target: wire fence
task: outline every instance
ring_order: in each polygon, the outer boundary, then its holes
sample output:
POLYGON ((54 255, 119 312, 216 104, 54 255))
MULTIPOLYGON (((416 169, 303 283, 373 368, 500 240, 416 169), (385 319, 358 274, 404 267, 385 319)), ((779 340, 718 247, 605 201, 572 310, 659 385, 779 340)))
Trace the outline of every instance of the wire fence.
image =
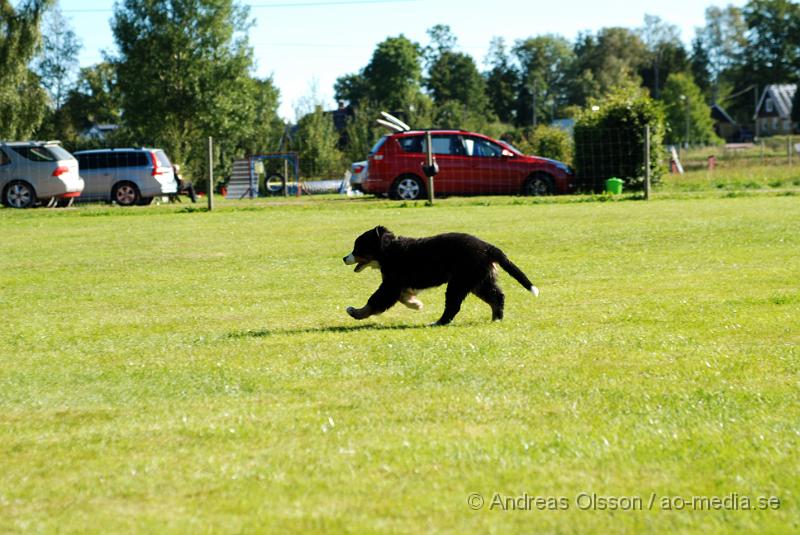
MULTIPOLYGON (((666 182, 668 188, 702 188, 704 180, 709 188, 797 188, 800 184, 800 136, 778 136, 745 143, 708 146, 650 146, 646 129, 618 128, 576 132, 571 147, 553 154, 525 155, 506 143, 463 131, 432 132, 431 148, 439 167, 433 185, 436 198, 461 195, 540 195, 606 192, 608 179, 620 179, 626 192, 643 191, 648 171, 656 188, 666 182)), ((106 148, 69 153, 57 142, 0 142, 0 201, 6 207, 68 206, 77 201, 112 202, 123 206, 148 205, 155 199, 196 199, 194 188, 163 150, 148 148, 106 148)), ((426 200, 429 184, 423 169, 427 148, 423 132, 408 132, 398 136, 387 136, 367 166, 342 164, 340 171, 326 181, 304 179, 302 155, 286 153, 240 157, 226 156, 217 166, 216 184, 231 200, 285 194, 342 193, 355 189, 370 194, 404 200, 426 200)))

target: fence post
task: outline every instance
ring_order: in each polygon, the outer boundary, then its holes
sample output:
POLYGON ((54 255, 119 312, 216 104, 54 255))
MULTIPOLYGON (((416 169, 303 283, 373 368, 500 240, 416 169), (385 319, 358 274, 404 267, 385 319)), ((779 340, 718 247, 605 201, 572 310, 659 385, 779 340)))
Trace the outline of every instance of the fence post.
POLYGON ((787 144, 788 162, 789 165, 792 165, 793 154, 792 153, 792 136, 790 135, 787 140, 787 144))
POLYGON ((765 142, 763 138, 762 138, 760 143, 761 149, 761 164, 765 166, 765 142))
POLYGON ((645 200, 650 200, 650 194, 651 184, 650 153, 651 149, 650 142, 650 124, 645 125, 645 136, 644 159, 645 168, 644 197, 645 200))
POLYGON ((284 166, 283 179, 282 188, 284 197, 288 197, 289 164, 287 157, 283 157, 283 168, 284 166))
POLYGON ((210 135, 208 138, 208 165, 209 175, 207 191, 208 206, 208 210, 212 211, 214 207, 213 190, 213 182, 214 178, 213 167, 213 140, 210 135))
POLYGON ((428 202, 432 207, 434 203, 434 174, 433 167, 434 163, 432 147, 432 140, 430 131, 426 131, 426 165, 432 171, 428 175, 428 202))

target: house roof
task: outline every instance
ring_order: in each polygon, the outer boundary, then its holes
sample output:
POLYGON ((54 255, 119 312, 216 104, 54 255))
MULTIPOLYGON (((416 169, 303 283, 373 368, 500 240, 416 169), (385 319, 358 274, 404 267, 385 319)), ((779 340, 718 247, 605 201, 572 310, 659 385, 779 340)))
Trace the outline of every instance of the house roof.
POLYGON ((720 122, 736 125, 736 121, 729 115, 725 109, 715 102, 711 107, 711 115, 713 120, 720 122))
POLYGON ((773 84, 765 87, 758 105, 757 114, 760 115, 765 101, 768 97, 772 99, 775 111, 780 118, 789 118, 791 114, 793 98, 797 89, 796 84, 773 84))

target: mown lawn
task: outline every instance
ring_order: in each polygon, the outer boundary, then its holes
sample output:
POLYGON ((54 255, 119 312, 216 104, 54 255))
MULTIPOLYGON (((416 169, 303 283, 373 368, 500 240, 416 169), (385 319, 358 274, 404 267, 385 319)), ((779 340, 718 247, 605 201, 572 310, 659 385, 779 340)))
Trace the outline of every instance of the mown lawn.
POLYGON ((0 211, 0 530, 76 533, 142 532, 561 533, 744 531, 786 533, 800 529, 800 256, 800 204, 796 197, 753 197, 614 202, 536 202, 523 199, 450 199, 428 208, 362 199, 265 203, 223 203, 213 214, 169 205, 132 209, 87 206, 65 210, 0 211), (491 324, 488 307, 471 296, 451 327, 429 328, 444 306, 442 288, 421 294, 426 309, 417 313, 401 306, 361 324, 347 317, 345 307, 361 306, 380 281, 377 271, 354 272, 341 262, 359 233, 379 223, 411 237, 446 231, 469 231, 501 247, 543 291, 537 300, 504 274, 500 280, 507 294, 506 321, 491 324), (664 497, 735 498, 777 497, 781 506, 764 510, 664 511, 664 497), (501 497, 551 497, 568 510, 503 511, 491 505, 496 493, 501 497), (645 510, 580 510, 589 500, 583 495, 642 498, 645 510))

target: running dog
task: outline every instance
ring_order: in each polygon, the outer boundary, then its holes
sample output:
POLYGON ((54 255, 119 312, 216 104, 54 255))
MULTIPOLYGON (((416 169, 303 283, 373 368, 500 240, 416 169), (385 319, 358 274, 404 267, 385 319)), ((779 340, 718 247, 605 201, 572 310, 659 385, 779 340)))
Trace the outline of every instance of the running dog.
POLYGON ((347 313, 355 319, 361 320, 385 311, 399 301, 408 307, 417 310, 422 309, 423 305, 416 296, 417 291, 446 284, 445 308, 440 318, 434 325, 448 325, 459 312, 462 303, 470 292, 491 306, 493 320, 498 321, 503 318, 505 297, 496 280, 497 266, 501 267, 527 290, 538 296, 539 291, 519 268, 510 261, 500 249, 469 234, 457 233, 447 233, 419 239, 397 236, 383 226, 377 226, 356 238, 352 253, 342 258, 346 265, 355 265, 355 273, 369 267, 380 269, 382 274, 382 282, 363 308, 347 307, 347 313))

